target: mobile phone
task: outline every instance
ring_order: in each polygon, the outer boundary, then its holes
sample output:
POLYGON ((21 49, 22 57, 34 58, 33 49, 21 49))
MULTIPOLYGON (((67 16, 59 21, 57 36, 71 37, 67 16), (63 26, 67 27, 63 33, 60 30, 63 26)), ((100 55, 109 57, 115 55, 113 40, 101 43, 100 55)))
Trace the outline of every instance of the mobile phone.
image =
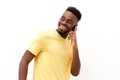
POLYGON ((76 26, 75 25, 72 29, 72 31, 74 31, 76 26))

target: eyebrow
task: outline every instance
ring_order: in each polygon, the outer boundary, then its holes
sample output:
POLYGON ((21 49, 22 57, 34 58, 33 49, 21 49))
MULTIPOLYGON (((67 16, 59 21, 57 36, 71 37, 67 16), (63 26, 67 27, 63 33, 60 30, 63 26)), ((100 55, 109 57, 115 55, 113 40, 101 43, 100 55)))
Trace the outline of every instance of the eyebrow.
MULTIPOLYGON (((73 22, 72 19, 69 19, 67 20, 73 22)), ((65 18, 64 14, 61 18, 65 18)))

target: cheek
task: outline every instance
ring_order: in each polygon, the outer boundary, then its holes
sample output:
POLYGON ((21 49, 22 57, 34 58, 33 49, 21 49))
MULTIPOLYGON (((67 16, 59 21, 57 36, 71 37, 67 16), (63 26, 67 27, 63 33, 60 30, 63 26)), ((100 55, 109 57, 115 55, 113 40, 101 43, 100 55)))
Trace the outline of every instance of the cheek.
POLYGON ((58 22, 58 26, 59 26, 61 22, 59 20, 58 22))
POLYGON ((68 24, 68 29, 72 29, 74 25, 68 24))
POLYGON ((60 19, 58 22, 58 24, 59 26, 62 22, 60 19))

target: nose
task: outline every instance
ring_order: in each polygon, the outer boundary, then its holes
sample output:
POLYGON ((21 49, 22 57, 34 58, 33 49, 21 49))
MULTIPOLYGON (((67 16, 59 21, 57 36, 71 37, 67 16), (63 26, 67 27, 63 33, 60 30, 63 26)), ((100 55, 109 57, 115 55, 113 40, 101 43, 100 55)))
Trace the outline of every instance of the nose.
POLYGON ((68 24, 67 23, 66 20, 62 21, 63 26, 64 25, 68 24))

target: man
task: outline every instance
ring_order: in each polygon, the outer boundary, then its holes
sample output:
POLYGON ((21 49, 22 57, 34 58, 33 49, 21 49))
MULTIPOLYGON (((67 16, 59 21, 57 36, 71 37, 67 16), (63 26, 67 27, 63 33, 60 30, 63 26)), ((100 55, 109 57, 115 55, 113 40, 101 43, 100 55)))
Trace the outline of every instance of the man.
POLYGON ((81 65, 80 62, 78 51, 77 41, 76 36, 76 27, 79 20, 80 22, 81 16, 81 14, 79 10, 78 10, 74 7, 68 7, 64 13, 63 14, 58 23, 58 29, 54 30, 50 30, 41 32, 33 41, 29 47, 24 54, 20 62, 19 69, 19 80, 27 80, 27 76, 28 66, 32 59, 34 58, 34 67, 33 80, 70 80, 70 72, 73 76, 77 76, 79 73, 81 65))

